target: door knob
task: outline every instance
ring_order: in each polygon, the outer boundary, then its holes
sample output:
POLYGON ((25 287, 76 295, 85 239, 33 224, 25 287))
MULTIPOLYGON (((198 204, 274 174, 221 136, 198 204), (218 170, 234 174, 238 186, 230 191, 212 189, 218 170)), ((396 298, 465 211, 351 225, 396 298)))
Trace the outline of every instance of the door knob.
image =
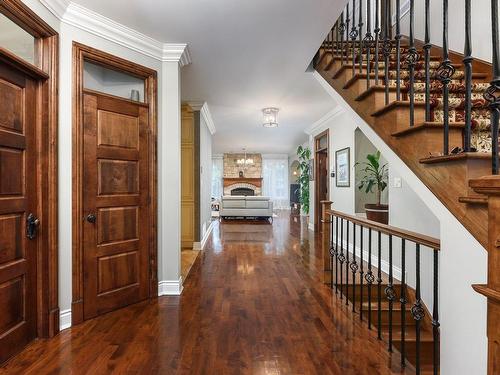
POLYGON ((34 216, 32 212, 27 216, 26 223, 26 235, 28 239, 33 240, 36 236, 38 227, 40 222, 39 219, 34 216))
POLYGON ((92 213, 87 215, 86 220, 90 223, 95 223, 96 221, 96 215, 92 213))

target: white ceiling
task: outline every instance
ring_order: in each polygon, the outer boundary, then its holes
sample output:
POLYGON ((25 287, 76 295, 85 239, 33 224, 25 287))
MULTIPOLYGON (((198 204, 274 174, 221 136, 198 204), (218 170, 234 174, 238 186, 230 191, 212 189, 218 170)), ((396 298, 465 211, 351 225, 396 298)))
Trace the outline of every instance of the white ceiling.
POLYGON ((288 153, 307 138, 303 130, 334 107, 335 103, 306 69, 325 35, 339 14, 345 0, 126 0, 126 7, 124 0, 76 0, 75 2, 122 24, 163 42, 188 44, 193 63, 182 69, 182 100, 187 101, 207 101, 217 130, 214 139, 214 153, 238 151, 245 147, 250 151, 269 153, 288 153), (277 129, 263 129, 261 109, 270 106, 280 107, 279 121, 280 125, 277 129))

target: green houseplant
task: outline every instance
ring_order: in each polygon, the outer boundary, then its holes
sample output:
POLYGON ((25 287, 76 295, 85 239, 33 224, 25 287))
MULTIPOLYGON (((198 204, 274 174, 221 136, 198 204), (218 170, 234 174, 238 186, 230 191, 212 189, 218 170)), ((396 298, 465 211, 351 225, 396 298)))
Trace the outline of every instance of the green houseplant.
POLYGON ((360 172, 362 173, 362 177, 358 184, 358 190, 364 190, 366 194, 375 192, 376 196, 376 204, 366 204, 365 207, 366 214, 368 219, 379 222, 384 224, 388 224, 388 205, 381 203, 381 195, 388 185, 388 169, 387 164, 381 165, 380 160, 381 155, 379 151, 374 154, 369 154, 366 156, 367 162, 357 163, 355 165, 361 167, 360 172))
POLYGON ((302 210, 306 215, 309 214, 309 192, 310 160, 311 152, 309 148, 300 146, 297 149, 297 154, 299 161, 299 166, 300 174, 298 180, 299 186, 299 201, 301 205, 302 210))

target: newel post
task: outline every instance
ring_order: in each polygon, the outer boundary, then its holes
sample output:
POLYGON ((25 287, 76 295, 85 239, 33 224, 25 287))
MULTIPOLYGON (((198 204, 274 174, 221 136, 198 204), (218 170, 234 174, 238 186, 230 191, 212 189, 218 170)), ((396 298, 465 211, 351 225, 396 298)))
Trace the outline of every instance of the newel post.
POLYGON ((488 375, 500 374, 500 176, 496 175, 470 180, 470 186, 478 193, 484 194, 488 196, 488 284, 484 285, 472 285, 475 291, 487 297, 488 301, 487 314, 488 357, 488 375))
POLYGON ((322 250, 323 255, 324 283, 327 284, 331 284, 331 270, 332 272, 330 251, 331 243, 331 217, 327 211, 331 209, 332 201, 321 201, 321 216, 322 250))

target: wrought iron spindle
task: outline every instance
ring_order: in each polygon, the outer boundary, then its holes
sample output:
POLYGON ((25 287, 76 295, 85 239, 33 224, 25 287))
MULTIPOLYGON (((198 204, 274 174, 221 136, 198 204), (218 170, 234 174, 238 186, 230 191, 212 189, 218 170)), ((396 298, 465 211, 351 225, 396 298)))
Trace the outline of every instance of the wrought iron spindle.
POLYGON ((352 273, 352 311, 355 312, 356 296, 356 274, 358 267, 357 261, 356 258, 356 225, 357 224, 353 223, 353 257, 350 266, 352 273))
POLYGON ((368 286, 368 326, 371 330, 372 322, 371 316, 372 310, 372 286, 375 279, 373 275, 372 268, 372 230, 373 229, 369 228, 368 237, 368 271, 365 276, 368 286))
POLYGON ((350 224, 349 220, 346 220, 347 226, 347 230, 346 235, 347 239, 346 244, 346 276, 345 289, 346 305, 348 305, 349 287, 349 270, 350 266, 349 253, 349 224, 350 224))
POLYGON ((425 314, 421 299, 420 273, 420 244, 416 243, 416 300, 411 310, 412 315, 416 323, 415 329, 416 331, 416 373, 420 375, 420 360, 421 338, 420 340, 421 332, 421 320, 424 318, 425 314))
POLYGON ((373 37, 371 33, 371 0, 367 0, 367 24, 366 33, 363 42, 365 49, 366 47, 367 59, 367 74, 366 79, 367 85, 367 89, 369 89, 371 84, 371 50, 373 43, 373 37))
POLYGON ((492 26, 492 51, 493 79, 490 85, 484 95, 484 98, 490 103, 489 105, 491 112, 491 125, 492 147, 492 174, 497 175, 499 172, 499 144, 498 140, 499 132, 500 106, 500 63, 499 48, 498 11, 498 0, 491 0, 492 26))
POLYGON ((339 219, 336 215, 335 220, 335 227, 336 225, 335 234, 335 293, 338 294, 338 266, 339 258, 338 260, 339 254, 338 246, 339 234, 338 232, 339 228, 339 219))
POLYGON ((425 69, 425 121, 430 123, 431 119, 430 96, 430 51, 432 46, 430 42, 430 0, 425 0, 425 39, 423 49, 424 49, 425 69))
POLYGON ((401 36, 400 17, 400 0, 396 0, 396 33, 395 37, 396 49, 396 100, 399 101, 401 100, 401 55, 400 46, 401 48, 401 40, 402 34, 401 36))
POLYGON ((465 121, 464 144, 464 148, 465 152, 470 152, 471 142, 472 116, 472 65, 473 59, 472 54, 471 31, 471 0, 465 0, 465 42, 463 63, 465 68, 465 121))
POLYGON ((333 267, 336 249, 334 247, 333 234, 334 236, 332 215, 330 215, 330 246, 329 250, 330 256, 330 271, 331 269, 330 276, 330 286, 333 290, 333 267))
POLYGON ((440 325, 439 320, 438 299, 439 289, 438 291, 439 270, 438 257, 439 259, 438 250, 434 248, 433 253, 433 266, 434 270, 433 281, 433 318, 432 322, 433 330, 433 371, 434 375, 437 375, 439 371, 439 327, 440 325))
POLYGON ((338 19, 335 25, 335 49, 332 48, 332 58, 338 55, 338 51, 339 35, 339 21, 338 19))
POLYGON ((379 57, 380 49, 379 51, 380 33, 381 29, 380 28, 380 0, 375 0, 375 27, 374 31, 375 37, 375 66, 374 70, 375 78, 375 85, 377 86, 379 83, 379 57))
POLYGON ((340 266, 340 298, 342 301, 343 297, 343 265, 345 261, 344 250, 344 241, 343 243, 344 235, 344 220, 345 219, 341 218, 341 224, 340 237, 341 235, 340 244, 340 254, 339 258, 340 266))
POLYGON ((389 344, 388 348, 389 352, 392 352, 393 340, 393 302, 395 298, 395 292, 393 284, 393 239, 391 234, 389 234, 389 283, 385 290, 385 294, 389 302, 389 344))
POLYGON ((443 61, 437 69, 437 76, 443 86, 443 116, 444 128, 443 151, 444 156, 449 154, 449 88, 448 86, 451 81, 451 79, 455 72, 455 69, 449 58, 448 37, 448 0, 443 0, 443 61))
POLYGON ((385 87, 385 105, 389 104, 389 57, 392 51, 392 45, 390 39, 390 33, 389 29, 390 21, 390 5, 389 1, 384 1, 384 37, 383 48, 385 71, 384 81, 385 87))
POLYGON ((358 31, 356 27, 356 17, 355 13, 356 7, 356 0, 353 0, 353 6, 352 4, 353 9, 352 14, 353 18, 352 27, 350 34, 351 39, 352 59, 352 75, 354 78, 356 71, 355 63, 356 57, 356 50, 355 45, 358 35, 358 31))
POLYGON ((344 64, 344 36, 346 29, 346 24, 344 20, 344 12, 341 13, 341 17, 340 30, 339 28, 340 34, 340 41, 341 39, 340 48, 340 52, 341 66, 345 65, 344 64))
POLYGON ((402 239, 401 246, 401 290, 400 294, 401 312, 401 366, 404 367, 405 365, 406 350, 405 346, 406 322, 406 302, 407 304, 406 295, 406 268, 405 239, 402 239))
POLYGON ((378 339, 380 340, 382 339, 381 330, 381 308, 382 290, 381 286, 382 282, 381 259, 381 233, 379 230, 378 235, 378 262, 377 266, 378 268, 377 283, 378 305, 377 319, 378 331, 378 339))
POLYGON ((364 242, 363 238, 364 236, 363 229, 364 229, 362 225, 360 227, 360 270, 359 274, 360 286, 360 320, 364 319, 363 318, 363 285, 364 269, 363 260, 364 242))
POLYGON ((358 18, 359 18, 358 22, 359 34, 359 49, 358 58, 359 68, 359 72, 361 75, 363 69, 362 65, 363 61, 362 57, 363 53, 363 39, 362 28, 364 24, 363 21, 363 0, 359 0, 359 14, 358 18))
POLYGON ((408 53, 406 57, 405 62, 409 69, 409 85, 410 113, 410 126, 413 127, 415 123, 415 97, 414 93, 415 73, 415 66, 419 58, 415 45, 414 30, 415 19, 414 4, 414 0, 410 0, 410 36, 409 34, 410 42, 410 47, 408 53))
POLYGON ((346 24, 346 46, 345 59, 345 63, 348 64, 349 54, 349 42, 350 28, 349 30, 350 21, 349 2, 347 4, 346 24))

